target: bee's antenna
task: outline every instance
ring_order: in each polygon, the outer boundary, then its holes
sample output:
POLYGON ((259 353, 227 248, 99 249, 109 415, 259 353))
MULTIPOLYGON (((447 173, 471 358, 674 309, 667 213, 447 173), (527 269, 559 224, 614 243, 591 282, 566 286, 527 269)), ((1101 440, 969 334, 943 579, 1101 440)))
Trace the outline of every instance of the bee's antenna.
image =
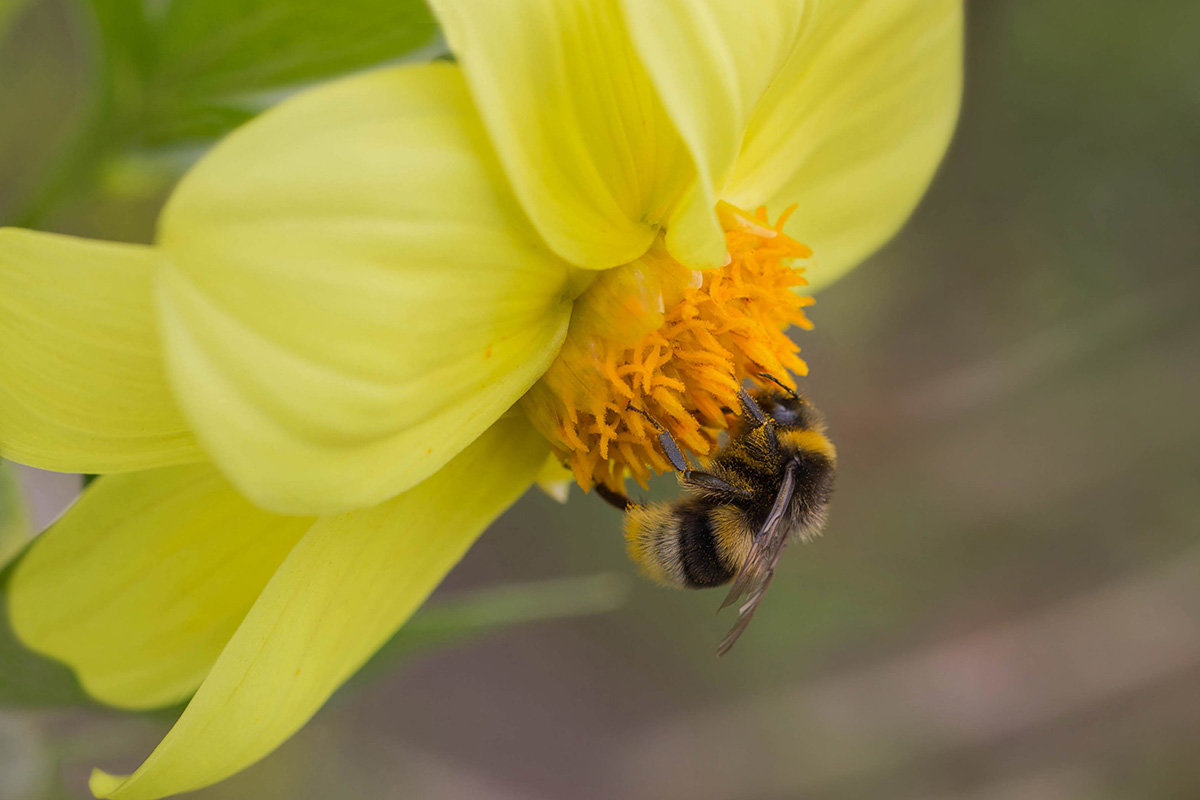
POLYGON ((780 380, 768 373, 759 373, 758 377, 766 379, 776 384, 787 393, 790 397, 798 399, 796 391, 790 388, 780 380))

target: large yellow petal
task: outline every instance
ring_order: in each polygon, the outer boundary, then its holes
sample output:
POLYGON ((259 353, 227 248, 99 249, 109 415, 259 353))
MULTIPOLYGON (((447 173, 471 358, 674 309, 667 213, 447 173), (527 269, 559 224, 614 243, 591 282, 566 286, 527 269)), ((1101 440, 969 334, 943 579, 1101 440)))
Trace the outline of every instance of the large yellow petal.
POLYGON ((200 440, 235 484, 262 507, 286 513, 336 513, 379 503, 431 475, 497 419, 548 368, 564 337, 571 306, 570 267, 545 247, 507 190, 456 66, 439 64, 375 71, 304 93, 270 111, 224 141, 187 176, 164 213, 159 240, 170 261, 159 288, 170 376, 200 440))
POLYGON ((697 163, 700 177, 697 186, 667 225, 666 243, 674 254, 692 253, 692 259, 710 262, 724 257, 724 243, 718 232, 715 242, 705 236, 717 226, 712 222, 717 198, 731 171, 741 147, 743 132, 756 104, 796 45, 809 4, 794 0, 657 0, 621 0, 637 50, 670 115, 697 163))
POLYGON ((436 475, 380 507, 320 520, 292 551, 260 597, 173 729, 133 776, 124 779, 94 772, 91 786, 96 795, 123 800, 150 800, 212 784, 263 757, 303 725, 331 694, 412 614, 492 519, 514 501, 532 481, 546 456, 547 445, 521 415, 504 418, 436 475))
POLYGON ((509 0, 431 0, 431 4, 467 76, 474 99, 517 196, 542 236, 559 254, 576 265, 605 269, 634 259, 643 254, 656 235, 656 228, 667 224, 695 181, 696 169, 633 48, 617 0, 509 0))
POLYGON ((89 693, 105 703, 128 708, 153 708, 182 701, 196 689, 273 573, 313 520, 272 515, 258 510, 236 493, 207 463, 99 478, 59 522, 38 538, 11 578, 9 608, 14 630, 29 647, 70 664, 89 693))
POLYGON ((167 385, 152 305, 152 275, 160 260, 154 248, 101 242, 17 229, 0 229, 0 456, 45 469, 76 472, 115 472, 194 461, 201 457, 167 385))
POLYGON ((813 247, 817 264, 807 272, 814 288, 829 283, 875 250, 903 224, 928 185, 952 134, 960 102, 962 74, 962 0, 842 0, 816 4, 794 53, 762 99, 748 125, 744 145, 723 198, 746 209, 766 202, 774 212, 798 203, 787 232, 813 247))

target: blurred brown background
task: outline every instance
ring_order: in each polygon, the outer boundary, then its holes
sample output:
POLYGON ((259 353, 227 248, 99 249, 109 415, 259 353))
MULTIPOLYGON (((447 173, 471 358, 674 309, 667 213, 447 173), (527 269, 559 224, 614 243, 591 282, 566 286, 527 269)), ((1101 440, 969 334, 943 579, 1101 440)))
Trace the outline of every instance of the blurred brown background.
MULTIPOLYGON (((970 3, 966 97, 960 127, 946 162, 919 212, 899 238, 817 301, 815 333, 800 336, 813 375, 805 385, 829 417, 843 464, 827 536, 788 557, 755 624, 728 658, 712 654, 730 619, 714 617, 719 595, 670 592, 638 581, 622 611, 511 630, 474 643, 424 654, 338 697, 276 755, 197 798, 595 798, 726 800, 749 798, 959 798, 995 800, 1200 797, 1200 238, 1200 5, 1192 0, 982 0, 970 3)), ((0 221, 38 184, 80 111, 89 75, 71 3, 43 0, 16 14, 0 52, 0 221)), ((155 745, 170 720, 96 711, 0 712, 0 798, 81 798, 90 766, 132 767, 155 745)), ((628 571, 615 512, 576 491, 565 507, 532 492, 492 528, 448 581, 444 593, 524 579, 628 571)), ((148 240, 163 187, 115 164, 100 193, 62 207, 43 227, 119 239, 148 240)))

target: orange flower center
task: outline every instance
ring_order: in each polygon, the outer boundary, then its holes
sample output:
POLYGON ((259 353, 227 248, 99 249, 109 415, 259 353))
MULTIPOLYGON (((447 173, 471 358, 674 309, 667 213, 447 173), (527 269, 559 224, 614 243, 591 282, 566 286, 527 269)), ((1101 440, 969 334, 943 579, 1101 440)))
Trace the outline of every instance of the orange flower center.
POLYGON ((814 301, 792 290, 808 284, 795 260, 809 258, 811 250, 782 232, 791 208, 771 225, 763 207, 752 216, 724 203, 719 209, 730 259, 722 268, 693 272, 670 257, 660 241, 638 260, 601 273, 577 300, 566 341, 556 361, 522 401, 526 412, 585 490, 600 482, 620 491, 628 475, 644 486, 651 473, 672 469, 658 444, 656 429, 637 408, 666 428, 681 446, 702 459, 711 453, 721 432, 729 427, 739 407, 738 388, 746 378, 763 385, 765 373, 791 385, 791 374, 806 375, 808 366, 798 357, 799 347, 783 332, 791 325, 812 329, 803 309, 814 301))

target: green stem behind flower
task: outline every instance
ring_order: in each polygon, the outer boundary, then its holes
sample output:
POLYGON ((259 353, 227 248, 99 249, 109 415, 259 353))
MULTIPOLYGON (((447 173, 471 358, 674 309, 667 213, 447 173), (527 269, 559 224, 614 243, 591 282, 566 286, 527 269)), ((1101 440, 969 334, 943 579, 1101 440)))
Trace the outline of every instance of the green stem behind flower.
POLYGON ((348 683, 346 687, 358 687, 384 673, 399 659, 423 650, 452 644, 514 625, 555 620, 609 612, 620 608, 629 596, 630 584, 626 576, 602 573, 583 577, 562 578, 507 585, 475 592, 425 607, 370 659, 348 683))

